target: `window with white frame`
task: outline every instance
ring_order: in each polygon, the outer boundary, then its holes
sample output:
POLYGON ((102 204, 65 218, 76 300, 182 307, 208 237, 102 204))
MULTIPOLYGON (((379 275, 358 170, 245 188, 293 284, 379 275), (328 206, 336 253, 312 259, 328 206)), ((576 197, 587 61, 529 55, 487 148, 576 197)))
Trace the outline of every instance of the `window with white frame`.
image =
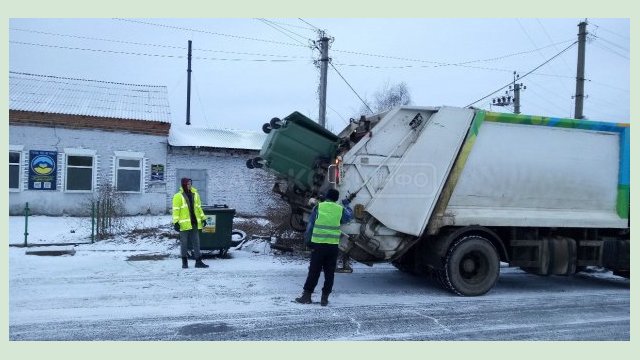
POLYGON ((13 151, 9 150, 9 189, 15 191, 20 190, 21 186, 20 187, 21 179, 21 151, 13 151))
POLYGON ((66 153, 66 185, 65 189, 68 191, 93 191, 95 157, 91 154, 80 154, 66 153))
MULTIPOLYGON (((115 159, 115 174, 116 190, 122 192, 142 192, 143 166, 143 161, 142 154, 137 154, 131 153, 125 155, 117 156, 115 159)), ((116 154, 121 154, 126 152, 116 152, 116 154)))

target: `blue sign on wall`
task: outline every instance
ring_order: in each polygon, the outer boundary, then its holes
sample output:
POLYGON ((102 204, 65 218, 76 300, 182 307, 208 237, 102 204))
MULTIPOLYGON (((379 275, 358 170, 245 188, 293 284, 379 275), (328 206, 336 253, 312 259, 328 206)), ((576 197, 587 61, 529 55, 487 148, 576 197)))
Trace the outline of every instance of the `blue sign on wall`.
POLYGON ((29 165, 29 173, 28 190, 56 190, 57 168, 57 151, 48 151, 30 150, 29 165))

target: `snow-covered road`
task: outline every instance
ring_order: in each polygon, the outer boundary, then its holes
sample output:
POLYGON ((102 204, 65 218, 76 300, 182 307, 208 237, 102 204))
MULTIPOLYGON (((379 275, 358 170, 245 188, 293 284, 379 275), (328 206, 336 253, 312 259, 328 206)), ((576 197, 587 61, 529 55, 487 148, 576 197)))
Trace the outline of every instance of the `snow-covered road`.
POLYGON ((496 288, 485 296, 472 298, 458 297, 442 290, 435 283, 402 273, 389 265, 367 266, 356 264, 354 274, 338 274, 329 307, 323 308, 317 304, 303 305, 290 301, 299 294, 306 275, 307 261, 303 258, 274 254, 265 247, 257 245, 253 251, 231 251, 229 259, 209 259, 210 269, 182 269, 174 250, 165 251, 170 257, 159 260, 127 261, 131 255, 151 253, 145 250, 127 251, 95 251, 97 246, 77 246, 75 256, 49 257, 26 255, 24 249, 10 248, 10 281, 9 334, 11 340, 513 340, 630 340, 629 280, 599 273, 583 274, 573 277, 540 277, 504 267, 496 288))

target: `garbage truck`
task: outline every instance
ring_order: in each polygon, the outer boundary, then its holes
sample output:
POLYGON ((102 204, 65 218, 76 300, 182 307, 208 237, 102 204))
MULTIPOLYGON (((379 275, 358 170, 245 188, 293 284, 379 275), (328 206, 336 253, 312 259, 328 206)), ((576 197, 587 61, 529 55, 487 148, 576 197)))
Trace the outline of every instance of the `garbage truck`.
POLYGON ((303 231, 314 204, 330 188, 338 189, 342 198, 350 200, 355 219, 342 227, 339 248, 351 258, 368 265, 389 261, 402 271, 431 277, 446 289, 463 296, 483 295, 493 288, 504 263, 538 275, 570 275, 594 266, 610 269, 616 275, 630 277, 630 182, 630 124, 491 112, 475 108, 402 106, 380 114, 352 120, 337 136, 298 112, 265 123, 262 130, 268 133, 258 157, 247 159, 247 167, 264 169, 277 175, 273 191, 291 205, 291 227, 303 231))

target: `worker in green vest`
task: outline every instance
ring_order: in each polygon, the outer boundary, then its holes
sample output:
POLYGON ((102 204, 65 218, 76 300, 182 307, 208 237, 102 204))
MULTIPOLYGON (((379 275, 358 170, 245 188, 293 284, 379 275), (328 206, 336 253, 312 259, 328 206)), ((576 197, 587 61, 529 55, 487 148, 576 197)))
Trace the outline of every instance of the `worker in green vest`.
POLYGON ((321 306, 327 306, 329 294, 331 293, 334 281, 334 277, 339 249, 338 246, 341 234, 340 225, 351 221, 353 214, 347 199, 343 200, 341 205, 337 203, 339 199, 339 192, 334 189, 328 189, 326 196, 326 200, 320 203, 315 207, 310 215, 305 237, 305 243, 309 244, 312 249, 310 264, 306 281, 303 287, 303 294, 294 300, 299 303, 306 304, 312 303, 311 296, 319 280, 320 273, 324 272, 324 285, 322 289, 321 306))

